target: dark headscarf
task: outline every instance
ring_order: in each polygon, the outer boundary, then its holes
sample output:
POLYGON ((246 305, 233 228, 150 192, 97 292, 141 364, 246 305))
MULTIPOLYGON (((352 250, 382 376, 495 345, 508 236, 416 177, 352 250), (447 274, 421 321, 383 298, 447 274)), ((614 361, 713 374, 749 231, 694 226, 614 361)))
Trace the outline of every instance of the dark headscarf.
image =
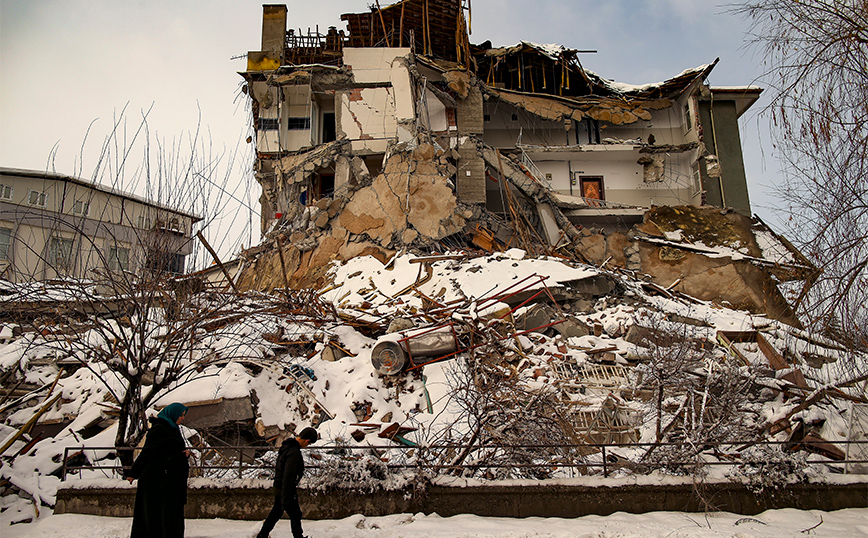
POLYGON ((156 417, 163 419, 169 423, 173 428, 178 429, 177 421, 180 416, 188 410, 188 408, 182 404, 177 402, 167 405, 156 417))

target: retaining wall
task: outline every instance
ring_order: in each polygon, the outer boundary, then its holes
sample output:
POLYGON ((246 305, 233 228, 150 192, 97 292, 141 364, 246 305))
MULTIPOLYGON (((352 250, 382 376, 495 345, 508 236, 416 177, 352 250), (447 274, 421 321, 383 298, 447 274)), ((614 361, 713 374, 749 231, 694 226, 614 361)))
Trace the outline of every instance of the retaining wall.
MULTIPOLYGON (((831 511, 845 508, 868 507, 868 483, 836 484, 796 484, 757 493, 738 483, 702 484, 698 491, 692 484, 607 486, 545 485, 450 487, 432 486, 423 491, 408 490, 362 494, 339 491, 315 494, 305 490, 299 490, 300 503, 306 519, 336 519, 358 514, 377 516, 399 513, 436 513, 444 517, 460 514, 500 517, 577 517, 590 514, 605 515, 620 511, 635 513, 654 511, 679 511, 692 512, 715 510, 751 515, 770 509, 791 508, 831 511)), ((185 514, 187 518, 218 518, 252 520, 264 519, 272 506, 273 496, 269 488, 230 488, 216 484, 189 489, 185 514)), ((135 488, 87 487, 69 483, 58 490, 55 513, 77 513, 107 516, 128 517, 132 516, 135 488)))

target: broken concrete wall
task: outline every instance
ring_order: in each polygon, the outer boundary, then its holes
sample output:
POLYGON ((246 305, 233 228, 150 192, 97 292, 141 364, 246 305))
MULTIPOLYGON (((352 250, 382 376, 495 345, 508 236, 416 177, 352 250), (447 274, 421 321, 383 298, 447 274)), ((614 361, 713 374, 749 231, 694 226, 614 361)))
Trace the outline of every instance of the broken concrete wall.
POLYGON ((459 135, 459 154, 458 173, 456 178, 458 195, 461 200, 467 203, 486 204, 485 162, 479 154, 476 139, 481 137, 484 130, 483 99, 482 93, 475 78, 463 72, 449 72, 444 75, 444 79, 448 81, 449 88, 457 94, 455 114, 459 135))
POLYGON ((731 207, 740 213, 747 216, 751 214, 744 164, 738 127, 738 115, 734 101, 723 101, 719 99, 699 102, 699 118, 703 126, 709 126, 703 132, 703 141, 715 167, 711 168, 700 167, 707 203, 723 207, 731 207))
POLYGON ((385 152, 385 141, 378 144, 373 142, 394 138, 397 133, 397 124, 395 111, 394 90, 390 88, 361 88, 337 91, 339 107, 338 117, 340 118, 338 125, 339 136, 343 136, 355 141, 372 141, 372 144, 362 144, 354 145, 354 149, 360 151, 364 148, 368 148, 373 152, 385 152))
MULTIPOLYGON (((327 198, 318 201, 315 205, 302 208, 293 218, 284 219, 284 229, 275 232, 263 245, 247 252, 248 264, 239 279, 238 288, 263 290, 287 286, 299 289, 320 282, 329 264, 334 259, 346 260, 356 256, 372 254, 384 261, 399 247, 430 244, 463 230, 468 221, 479 216, 478 210, 460 203, 453 190, 450 178, 454 177, 457 152, 437 150, 429 144, 423 144, 414 150, 393 152, 386 159, 382 173, 371 179, 350 184, 346 191, 332 200, 327 198), (283 246, 282 250, 277 248, 278 235, 283 246)), ((283 162, 289 170, 305 169, 303 155, 284 158, 283 162)), ((346 144, 339 141, 331 147, 338 148, 346 144)), ((320 159, 328 159, 330 154, 326 151, 320 159)), ((358 157, 352 161, 365 165, 358 157)))
POLYGON ((339 135, 355 141, 371 141, 354 143, 354 150, 384 153, 386 146, 385 139, 397 138, 399 142, 412 140, 415 133, 413 126, 415 119, 414 94, 406 57, 411 51, 406 48, 344 48, 344 59, 347 69, 351 71, 356 85, 382 85, 382 87, 363 87, 349 88, 338 92, 337 124, 339 135))
POLYGON ((663 287, 682 292, 698 299, 722 304, 756 313, 765 313, 775 319, 798 326, 799 322, 781 293, 766 266, 749 258, 762 259, 762 252, 752 232, 752 220, 735 213, 722 211, 718 208, 698 208, 683 206, 654 208, 645 215, 644 222, 627 233, 596 233, 583 228, 582 236, 575 244, 578 253, 591 264, 622 268, 649 275, 653 281, 663 287), (734 254, 717 254, 714 249, 725 246, 734 250, 734 254), (677 241, 665 241, 666 236, 682 238, 677 241))

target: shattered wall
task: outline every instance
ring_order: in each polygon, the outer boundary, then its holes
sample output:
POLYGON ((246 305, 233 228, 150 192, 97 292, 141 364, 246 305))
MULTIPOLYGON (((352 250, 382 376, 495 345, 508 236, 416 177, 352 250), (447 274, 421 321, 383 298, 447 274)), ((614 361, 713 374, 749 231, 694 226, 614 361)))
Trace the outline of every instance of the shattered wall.
POLYGON ((664 288, 682 292, 696 298, 756 313, 766 313, 769 317, 797 326, 801 325, 781 292, 763 257, 763 253, 752 230, 754 224, 752 220, 737 213, 722 211, 716 208, 680 207, 656 207, 645 214, 644 221, 628 232, 596 233, 588 229, 581 229, 582 237, 577 242, 577 250, 590 264, 616 266, 649 275, 655 283, 664 288))
POLYGON ((320 283, 329 262, 335 259, 346 260, 361 255, 371 254, 384 261, 400 247, 430 244, 463 230, 468 221, 479 216, 479 210, 458 202, 449 178, 454 176, 457 152, 437 150, 430 144, 423 144, 413 150, 394 152, 386 159, 382 173, 364 183, 355 182, 342 194, 333 199, 323 198, 314 205, 306 207, 294 218, 270 234, 262 245, 246 252, 249 263, 238 280, 239 289, 267 290, 277 287, 302 288, 320 283), (283 246, 282 250, 277 248, 278 240, 283 246))
POLYGON ((700 167, 707 204, 723 207, 731 207, 743 215, 751 216, 750 205, 737 119, 736 103, 718 97, 716 101, 710 97, 699 102, 699 115, 703 125, 713 126, 713 129, 703 130, 703 140, 708 152, 714 159, 715 168, 708 166, 700 167))

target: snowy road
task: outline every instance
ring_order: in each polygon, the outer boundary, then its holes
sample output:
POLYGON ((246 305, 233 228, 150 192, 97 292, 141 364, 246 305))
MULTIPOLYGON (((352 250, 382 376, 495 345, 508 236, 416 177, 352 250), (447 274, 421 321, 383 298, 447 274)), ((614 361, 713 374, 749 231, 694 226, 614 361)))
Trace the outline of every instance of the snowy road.
MULTIPOLYGON (((408 514, 369 518, 359 515, 340 520, 305 521, 305 533, 313 538, 665 538, 697 537, 702 538, 845 538, 868 537, 868 509, 851 509, 829 512, 784 509, 769 511, 750 517, 727 513, 705 514, 695 513, 659 512, 638 515, 619 513, 608 516, 587 516, 575 519, 541 518, 512 519, 508 518, 489 518, 467 515, 442 518, 436 515, 408 514)), ((126 538, 129 534, 131 519, 66 514, 47 516, 32 524, 16 525, 0 529, 3 538, 126 538)), ((187 520, 186 538, 245 538, 253 536, 260 526, 258 522, 228 520, 187 520)), ((289 522, 283 519, 271 534, 271 538, 290 538, 289 522)))

